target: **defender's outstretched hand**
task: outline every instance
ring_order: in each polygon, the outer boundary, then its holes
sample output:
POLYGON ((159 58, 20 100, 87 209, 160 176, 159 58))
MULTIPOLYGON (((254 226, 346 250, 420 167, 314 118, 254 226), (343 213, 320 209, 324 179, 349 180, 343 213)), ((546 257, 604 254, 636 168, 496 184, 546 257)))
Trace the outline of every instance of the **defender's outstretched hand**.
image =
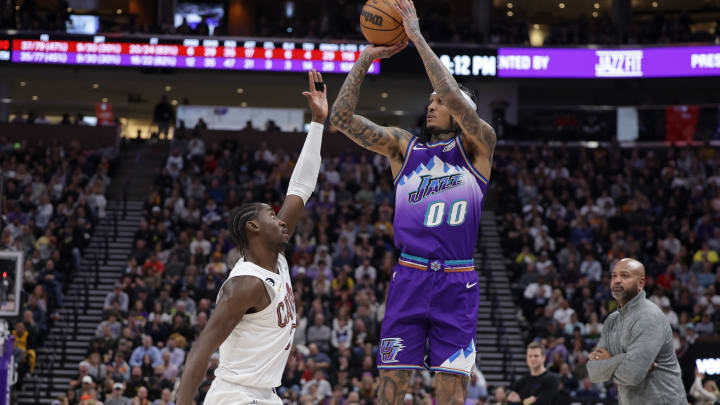
POLYGON ((414 42, 422 35, 419 25, 419 21, 414 4, 412 0, 395 0, 395 8, 402 16, 404 28, 409 39, 414 42))
POLYGON ((312 121, 323 125, 328 115, 329 110, 327 98, 327 87, 323 81, 322 75, 314 70, 308 72, 309 76, 309 91, 301 93, 307 98, 312 114, 312 121))

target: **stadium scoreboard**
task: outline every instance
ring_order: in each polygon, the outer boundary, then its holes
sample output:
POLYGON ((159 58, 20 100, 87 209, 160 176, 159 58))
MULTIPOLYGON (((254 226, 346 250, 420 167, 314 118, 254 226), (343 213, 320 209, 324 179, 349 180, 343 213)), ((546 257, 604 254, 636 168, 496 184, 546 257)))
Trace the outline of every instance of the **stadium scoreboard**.
MULTIPOLYGON (((33 36, 11 37, 0 37, 0 52, 6 47, 6 54, 0 54, 0 60, 8 60, 14 63, 99 66, 173 68, 289 72, 301 72, 313 69, 323 73, 348 73, 366 45, 351 43, 292 42, 222 39, 175 38, 108 36, 55 36, 47 34, 33 36)), ((379 74, 380 64, 376 60, 369 69, 369 74, 379 74)))
MULTIPOLYGON (((345 42, 317 42, 289 40, 228 38, 188 38, 176 36, 151 36, 116 34, 101 36, 62 34, 35 34, 0 31, 0 63, 129 67, 152 68, 287 72, 301 72, 313 69, 323 73, 348 73, 368 44, 345 42)), ((628 47, 600 49, 590 48, 490 48, 462 46, 432 45, 441 61, 453 75, 460 77, 553 79, 656 78, 720 76, 720 46, 662 46, 647 48, 628 47)), ((410 48, 382 62, 383 72, 402 74, 423 74, 424 68, 417 52, 410 48)), ((368 74, 378 74, 382 71, 379 59, 370 66, 368 74)))

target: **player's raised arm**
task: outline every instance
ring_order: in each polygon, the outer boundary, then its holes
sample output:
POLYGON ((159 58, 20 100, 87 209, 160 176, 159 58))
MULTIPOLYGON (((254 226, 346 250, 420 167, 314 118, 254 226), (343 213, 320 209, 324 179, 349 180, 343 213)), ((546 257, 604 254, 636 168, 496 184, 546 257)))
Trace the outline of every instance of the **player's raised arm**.
POLYGON ((229 279, 222 289, 222 294, 210 319, 191 349, 181 378, 178 395, 177 405, 192 405, 199 386, 207 372, 209 361, 212 355, 227 338, 247 311, 265 299, 267 293, 262 281, 256 277, 248 276, 240 276, 229 279))
POLYGON ((435 90, 443 103, 450 111, 452 115, 467 136, 463 137, 463 141, 469 141, 484 159, 474 159, 481 173, 489 173, 496 143, 496 134, 490 125, 479 117, 475 109, 465 98, 455 79, 430 47, 421 32, 414 4, 411 0, 396 0, 396 6, 403 18, 403 23, 408 37, 415 45, 422 59, 428 75, 435 90))
POLYGON ((388 157, 392 160, 402 162, 405 150, 412 136, 409 132, 395 127, 383 127, 355 113, 361 86, 368 70, 374 60, 378 59, 387 58, 399 52, 406 47, 407 42, 400 42, 390 47, 372 46, 365 48, 359 58, 348 75, 332 108, 330 116, 330 123, 356 143, 364 148, 388 157))
POLYGON ((315 188, 321 164, 321 147, 324 124, 328 114, 327 89, 320 73, 314 70, 309 72, 309 90, 302 93, 307 99, 312 113, 312 119, 309 132, 291 177, 289 184, 286 198, 278 214, 278 218, 286 223, 289 234, 292 236, 295 228, 303 213, 305 204, 312 194, 315 188))

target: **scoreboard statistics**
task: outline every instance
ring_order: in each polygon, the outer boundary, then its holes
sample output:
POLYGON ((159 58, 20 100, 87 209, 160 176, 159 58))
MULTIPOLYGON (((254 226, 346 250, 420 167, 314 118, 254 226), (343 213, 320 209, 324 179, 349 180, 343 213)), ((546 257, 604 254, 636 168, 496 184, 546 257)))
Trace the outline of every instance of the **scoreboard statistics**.
MULTIPOLYGON (((302 72, 314 69, 323 73, 348 73, 368 44, 345 42, 316 42, 285 40, 232 38, 218 39, 189 38, 177 36, 151 36, 116 34, 101 35, 35 34, 0 31, 0 64, 40 64, 185 69, 290 72, 302 72)), ((662 46, 650 48, 497 48, 438 46, 432 45, 441 61, 454 76, 464 77, 511 79, 522 78, 542 79, 559 78, 593 79, 720 76, 720 46, 662 46)), ((384 73, 403 74, 424 74, 424 66, 417 53, 411 48, 382 61, 384 73)), ((379 59, 370 66, 368 74, 380 74, 381 66, 379 59)))
MULTIPOLYGON (((348 73, 363 49, 368 45, 348 43, 291 42, 252 40, 144 37, 76 36, 41 34, 36 36, 24 35, 20 37, 0 37, 0 60, 9 60, 14 63, 129 67, 144 67, 289 72, 301 72, 313 69, 323 73, 348 73)), ((380 74, 380 63, 376 60, 369 69, 370 74, 380 74)))

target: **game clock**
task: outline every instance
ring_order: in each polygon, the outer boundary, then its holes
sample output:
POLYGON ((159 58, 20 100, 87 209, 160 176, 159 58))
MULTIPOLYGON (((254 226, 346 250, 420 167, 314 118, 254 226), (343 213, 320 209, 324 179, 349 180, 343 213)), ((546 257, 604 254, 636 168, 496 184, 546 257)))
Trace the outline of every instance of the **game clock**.
POLYGON ((440 54, 439 57, 441 61, 453 75, 458 76, 487 77, 495 77, 497 74, 497 59, 495 55, 487 54, 440 54))

